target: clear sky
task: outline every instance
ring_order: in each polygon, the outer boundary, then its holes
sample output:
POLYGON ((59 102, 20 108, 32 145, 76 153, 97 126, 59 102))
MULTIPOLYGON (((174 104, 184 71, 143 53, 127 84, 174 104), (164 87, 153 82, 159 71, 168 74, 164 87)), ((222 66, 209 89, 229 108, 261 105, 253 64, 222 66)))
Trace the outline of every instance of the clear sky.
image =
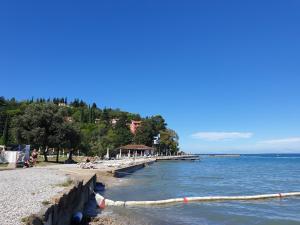
POLYGON ((175 0, 142 1, 138 0, 104 0, 78 1, 74 0, 28 1, 1 0, 0 5, 0 59, 1 95, 23 99, 34 97, 62 97, 66 96, 70 99, 78 97, 90 102, 96 102, 98 106, 117 107, 124 110, 149 115, 161 114, 166 118, 168 125, 179 133, 181 148, 188 152, 225 152, 229 153, 246 152, 300 152, 300 0, 273 1, 209 0, 205 1, 175 0))

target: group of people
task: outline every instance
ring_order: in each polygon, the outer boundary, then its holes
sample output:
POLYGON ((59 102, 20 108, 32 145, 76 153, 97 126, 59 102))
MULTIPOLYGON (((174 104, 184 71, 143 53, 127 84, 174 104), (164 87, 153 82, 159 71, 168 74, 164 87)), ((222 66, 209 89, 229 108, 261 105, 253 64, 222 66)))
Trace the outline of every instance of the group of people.
POLYGON ((36 149, 34 149, 29 157, 30 158, 25 159, 24 162, 24 168, 28 168, 36 165, 37 160, 38 156, 38 153, 36 149))

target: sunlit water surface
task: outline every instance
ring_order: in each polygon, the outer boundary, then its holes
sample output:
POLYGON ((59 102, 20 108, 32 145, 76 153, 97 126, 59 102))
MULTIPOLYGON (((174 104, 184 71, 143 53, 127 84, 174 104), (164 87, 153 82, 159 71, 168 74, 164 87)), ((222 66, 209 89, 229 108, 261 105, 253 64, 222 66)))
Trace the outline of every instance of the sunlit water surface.
MULTIPOLYGON (((135 172, 124 179, 130 179, 130 185, 108 189, 103 193, 106 198, 123 201, 130 200, 156 200, 188 196, 244 195, 262 194, 286 192, 300 191, 300 155, 258 155, 256 156, 245 156, 228 158, 202 157, 200 161, 174 161, 158 162, 135 172)), ((239 201, 194 203, 171 205, 153 207, 140 207, 120 208, 116 207, 108 208, 101 213, 112 213, 130 218, 132 224, 168 224, 227 225, 246 225, 250 224, 265 225, 300 225, 300 198, 291 198, 277 199, 258 201, 239 201)))

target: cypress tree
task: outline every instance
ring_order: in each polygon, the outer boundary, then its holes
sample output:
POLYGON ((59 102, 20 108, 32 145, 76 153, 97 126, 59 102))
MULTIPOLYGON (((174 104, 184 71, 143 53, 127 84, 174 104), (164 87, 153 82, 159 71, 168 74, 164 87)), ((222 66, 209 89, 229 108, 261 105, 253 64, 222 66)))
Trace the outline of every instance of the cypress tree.
POLYGON ((83 123, 84 121, 84 110, 85 109, 81 108, 80 115, 80 122, 83 123))
POLYGON ((93 115, 93 108, 90 107, 90 104, 88 108, 89 108, 89 123, 92 123, 93 115))
POLYGON ((7 116, 6 119, 3 131, 3 144, 6 145, 7 145, 9 137, 9 116, 7 116))
POLYGON ((94 123, 95 119, 95 112, 94 108, 91 108, 92 112, 91 113, 92 121, 90 122, 94 123))

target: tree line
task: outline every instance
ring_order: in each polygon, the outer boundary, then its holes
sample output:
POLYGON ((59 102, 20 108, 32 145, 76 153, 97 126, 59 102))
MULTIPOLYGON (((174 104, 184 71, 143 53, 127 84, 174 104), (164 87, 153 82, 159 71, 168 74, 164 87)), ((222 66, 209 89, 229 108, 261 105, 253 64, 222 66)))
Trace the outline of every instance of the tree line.
POLYGON ((160 140, 159 144, 155 146, 160 153, 165 154, 174 154, 179 150, 178 145, 178 136, 174 130, 168 128, 164 118, 160 115, 157 115, 143 118, 138 114, 126 112, 119 109, 103 108, 99 108, 95 103, 89 104, 79 99, 68 102, 67 98, 59 98, 47 99, 41 98, 19 101, 14 98, 10 99, 0 98, 0 144, 9 145, 30 144, 32 147, 41 149, 46 162, 49 148, 55 149, 58 158, 59 153, 62 149, 75 150, 79 150, 86 155, 103 157, 108 147, 113 154, 115 149, 121 146, 129 144, 143 144, 149 146, 153 146, 153 141, 154 137, 160 135, 160 140), (129 125, 132 120, 141 121, 141 125, 137 129, 134 135, 130 130, 129 125))

